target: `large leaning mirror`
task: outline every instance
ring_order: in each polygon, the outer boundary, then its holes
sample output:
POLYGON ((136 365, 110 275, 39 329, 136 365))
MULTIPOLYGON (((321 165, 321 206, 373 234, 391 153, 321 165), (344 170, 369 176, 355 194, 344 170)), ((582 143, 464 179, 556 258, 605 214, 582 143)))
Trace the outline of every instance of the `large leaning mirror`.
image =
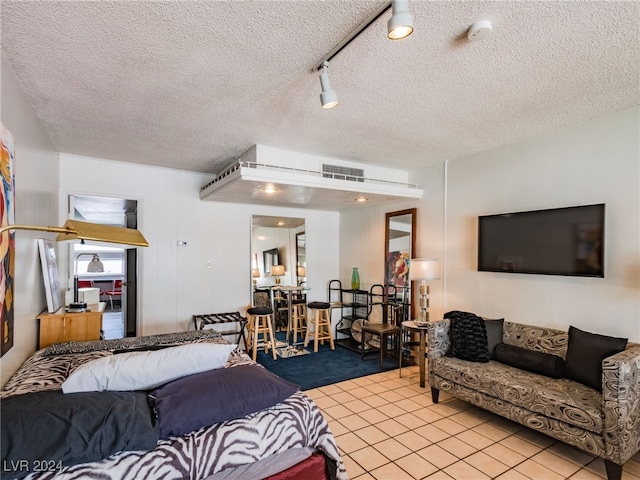
POLYGON ((268 289, 277 284, 284 286, 297 286, 301 280, 299 267, 303 266, 306 272, 306 259, 303 254, 306 246, 305 229, 305 218, 300 218, 260 215, 252 215, 251 257, 251 273, 253 289, 268 289))
MULTIPOLYGON (((409 277, 410 261, 415 255, 416 233, 416 208, 386 213, 385 224, 385 285, 390 296, 395 296, 395 300, 410 304, 411 294, 411 283, 409 277)), ((413 317, 413 305, 411 316, 413 317)))

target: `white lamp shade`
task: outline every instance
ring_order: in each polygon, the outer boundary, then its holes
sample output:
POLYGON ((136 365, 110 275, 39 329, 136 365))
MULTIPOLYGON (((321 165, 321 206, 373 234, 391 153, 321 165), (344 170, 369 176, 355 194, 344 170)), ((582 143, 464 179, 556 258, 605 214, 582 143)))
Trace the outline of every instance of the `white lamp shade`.
POLYGON ((410 259, 409 274, 411 280, 434 280, 440 278, 439 266, 437 258, 421 258, 417 259, 410 259))
POLYGON ((272 265, 271 268, 271 275, 274 276, 283 276, 285 273, 285 269, 283 265, 272 265))
POLYGON ((253 270, 252 268, 252 277, 259 277, 261 276, 260 271, 258 268, 254 268, 253 270))
POLYGON ((302 277, 306 277, 306 267, 304 266, 298 266, 297 269, 297 276, 302 277))

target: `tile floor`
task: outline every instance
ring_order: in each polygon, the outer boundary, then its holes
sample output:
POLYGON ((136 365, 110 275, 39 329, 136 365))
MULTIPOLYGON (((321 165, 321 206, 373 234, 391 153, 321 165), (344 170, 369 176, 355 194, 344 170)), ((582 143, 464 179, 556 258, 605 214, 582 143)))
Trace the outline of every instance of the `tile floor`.
MULTIPOLYGON (((417 367, 410 367, 402 370, 403 378, 398 378, 398 371, 394 370, 310 390, 304 392, 314 400, 328 421, 343 457, 350 480, 389 480, 440 479, 477 480, 485 479, 516 480, 520 479, 549 480, 563 479, 582 480, 606 478, 604 463, 601 459, 503 418, 442 393, 438 404, 433 404, 428 386, 422 390, 419 386, 417 367)), ((640 480, 640 452, 624 465, 622 480, 640 480)))

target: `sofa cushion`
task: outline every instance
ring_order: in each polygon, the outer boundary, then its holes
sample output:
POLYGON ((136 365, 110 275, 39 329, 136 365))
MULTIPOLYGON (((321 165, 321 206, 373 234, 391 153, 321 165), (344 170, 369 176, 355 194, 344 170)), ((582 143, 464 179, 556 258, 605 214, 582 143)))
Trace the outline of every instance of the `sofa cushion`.
POLYGON ((490 357, 493 359, 495 354, 494 350, 496 346, 503 341, 503 329, 504 319, 490 319, 484 318, 485 325, 487 337, 487 344, 490 357))
POLYGON ((486 362, 490 360, 487 339, 487 334, 485 324, 483 319, 471 313, 455 311, 445 313, 445 317, 451 319, 452 353, 453 356, 461 359, 476 362, 486 362))
POLYGON ((628 339, 606 336, 583 331, 570 325, 565 372, 566 377, 589 386, 601 392, 602 390, 602 362, 605 358, 622 351, 626 348, 628 339))
POLYGON ((495 348, 494 359, 505 364, 535 373, 553 378, 563 378, 565 369, 565 360, 559 356, 530 350, 521 347, 500 343, 495 348))
POLYGON ((602 394, 587 386, 565 378, 556 379, 515 368, 493 360, 479 367, 477 363, 462 360, 450 357, 429 358, 430 373, 444 380, 490 396, 503 404, 525 409, 601 435, 603 430, 602 405, 602 394))

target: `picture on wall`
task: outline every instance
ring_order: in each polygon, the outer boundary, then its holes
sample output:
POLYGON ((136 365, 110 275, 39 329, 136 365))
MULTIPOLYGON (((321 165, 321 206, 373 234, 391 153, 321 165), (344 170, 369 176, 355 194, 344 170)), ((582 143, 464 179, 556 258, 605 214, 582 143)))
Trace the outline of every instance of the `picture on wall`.
POLYGON ((396 287, 403 287, 408 284, 409 278, 409 270, 410 254, 408 250, 389 252, 387 256, 387 266, 386 271, 388 272, 387 285, 392 285, 396 287))
MULTIPOLYGON (((15 232, 6 231, 1 234, 0 241, 0 313, 2 329, 1 334, 1 357, 13 346, 14 326, 14 307, 13 300, 14 296, 15 242, 15 232)), ((15 185, 14 162, 14 149, 13 138, 10 132, 0 122, 0 145, 1 149, 0 168, 2 183, 0 190, 0 214, 2 227, 14 224, 15 212, 15 185)))
POLYGON ((61 289, 60 288, 58 270, 54 245, 52 240, 38 239, 38 244, 47 302, 47 308, 49 313, 53 313, 60 309, 62 305, 61 289))

